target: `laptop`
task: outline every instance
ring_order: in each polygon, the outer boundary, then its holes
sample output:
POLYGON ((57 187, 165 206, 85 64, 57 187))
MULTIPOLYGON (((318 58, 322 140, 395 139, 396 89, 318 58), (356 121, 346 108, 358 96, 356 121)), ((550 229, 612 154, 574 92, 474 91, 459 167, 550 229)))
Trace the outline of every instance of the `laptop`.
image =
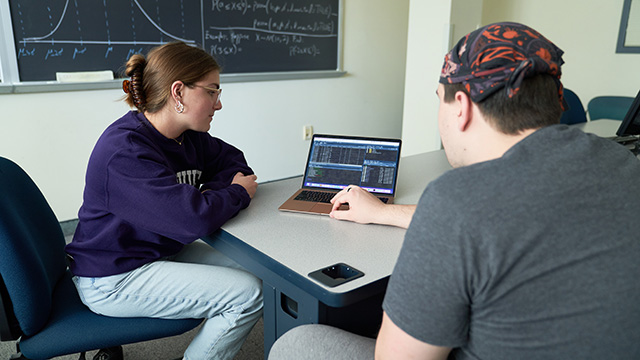
POLYGON ((638 141, 638 135, 640 135, 640 91, 639 91, 626 114, 617 131, 615 137, 611 137, 609 138, 620 143, 625 144, 630 142, 634 142, 638 141))
MULTIPOLYGON (((302 187, 280 206, 278 210, 306 213, 328 215, 332 208, 330 200, 336 193, 350 185, 357 185, 368 191, 386 203, 392 203, 396 194, 396 185, 401 149, 401 139, 395 139, 313 134, 303 177, 302 187)), ((341 209, 349 209, 345 204, 341 209)))

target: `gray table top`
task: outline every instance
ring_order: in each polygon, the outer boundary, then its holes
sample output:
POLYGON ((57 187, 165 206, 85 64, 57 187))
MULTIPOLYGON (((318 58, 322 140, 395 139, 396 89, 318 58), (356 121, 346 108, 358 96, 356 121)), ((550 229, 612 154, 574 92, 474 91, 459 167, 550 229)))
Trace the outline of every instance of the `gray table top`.
POLYGON ((598 136, 605 137, 615 136, 616 131, 621 124, 621 121, 616 120, 602 119, 597 120, 583 123, 576 124, 571 126, 579 128, 585 132, 594 134, 598 136))
MULTIPOLYGON (((379 225, 364 225, 331 219, 327 216, 293 213, 279 211, 278 207, 301 186, 302 176, 258 185, 258 190, 249 207, 224 225, 222 229, 258 251, 276 261, 331 293, 345 293, 378 280, 389 276, 393 269, 403 241, 405 230, 395 227, 379 225), (306 276, 311 272, 340 262, 345 263, 363 272, 364 276, 332 288, 306 276)), ((442 150, 402 158, 398 178, 396 204, 416 204, 427 184, 451 167, 442 150)))

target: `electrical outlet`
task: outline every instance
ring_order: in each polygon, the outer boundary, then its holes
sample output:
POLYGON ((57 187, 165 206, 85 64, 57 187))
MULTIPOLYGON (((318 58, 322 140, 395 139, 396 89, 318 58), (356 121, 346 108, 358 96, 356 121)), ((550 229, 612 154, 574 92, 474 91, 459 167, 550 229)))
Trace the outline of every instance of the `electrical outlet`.
POLYGON ((311 139, 313 135, 313 126, 309 125, 307 125, 303 127, 303 140, 311 140, 311 139))

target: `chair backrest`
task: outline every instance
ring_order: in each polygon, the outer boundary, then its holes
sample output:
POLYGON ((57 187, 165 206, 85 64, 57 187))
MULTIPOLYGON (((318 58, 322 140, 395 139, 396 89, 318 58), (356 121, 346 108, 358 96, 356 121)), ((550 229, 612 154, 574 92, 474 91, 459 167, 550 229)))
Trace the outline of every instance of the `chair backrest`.
POLYGON ((53 288, 65 272, 67 267, 64 249, 65 241, 59 222, 43 195, 29 176, 15 163, 0 156, 0 272, 13 306, 14 313, 22 331, 26 336, 36 333, 44 326, 51 312, 53 288))
POLYGON ((572 91, 564 87, 563 94, 568 107, 563 113, 561 118, 560 123, 569 125, 573 124, 582 123, 587 121, 586 112, 582 103, 578 96, 572 91))
POLYGON ((588 112, 590 120, 604 119, 623 120, 634 99, 633 97, 617 96, 598 96, 590 100, 588 104, 588 112))

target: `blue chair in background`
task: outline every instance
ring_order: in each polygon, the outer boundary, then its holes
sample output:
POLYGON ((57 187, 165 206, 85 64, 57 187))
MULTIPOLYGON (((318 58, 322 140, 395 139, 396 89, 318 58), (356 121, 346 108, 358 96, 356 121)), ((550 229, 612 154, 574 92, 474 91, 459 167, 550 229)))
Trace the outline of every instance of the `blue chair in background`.
POLYGON ((598 96, 590 100, 588 104, 588 112, 590 120, 604 119, 623 120, 634 99, 633 97, 617 96, 598 96))
POLYGON ((115 352, 111 359, 122 359, 122 345, 181 334, 194 328, 201 323, 201 319, 170 320, 146 318, 117 318, 98 315, 89 310, 81 301, 72 281, 72 276, 67 266, 64 248, 66 243, 58 220, 41 192, 29 176, 14 162, 0 157, 0 341, 18 340, 16 359, 46 359, 67 354, 80 353, 80 360, 85 358, 84 352, 97 349, 108 349, 115 352))
POLYGON ((563 95, 568 106, 568 108, 563 113, 561 118, 560 123, 569 125, 573 124, 582 123, 587 121, 586 113, 582 103, 578 96, 572 91, 564 87, 563 95))

